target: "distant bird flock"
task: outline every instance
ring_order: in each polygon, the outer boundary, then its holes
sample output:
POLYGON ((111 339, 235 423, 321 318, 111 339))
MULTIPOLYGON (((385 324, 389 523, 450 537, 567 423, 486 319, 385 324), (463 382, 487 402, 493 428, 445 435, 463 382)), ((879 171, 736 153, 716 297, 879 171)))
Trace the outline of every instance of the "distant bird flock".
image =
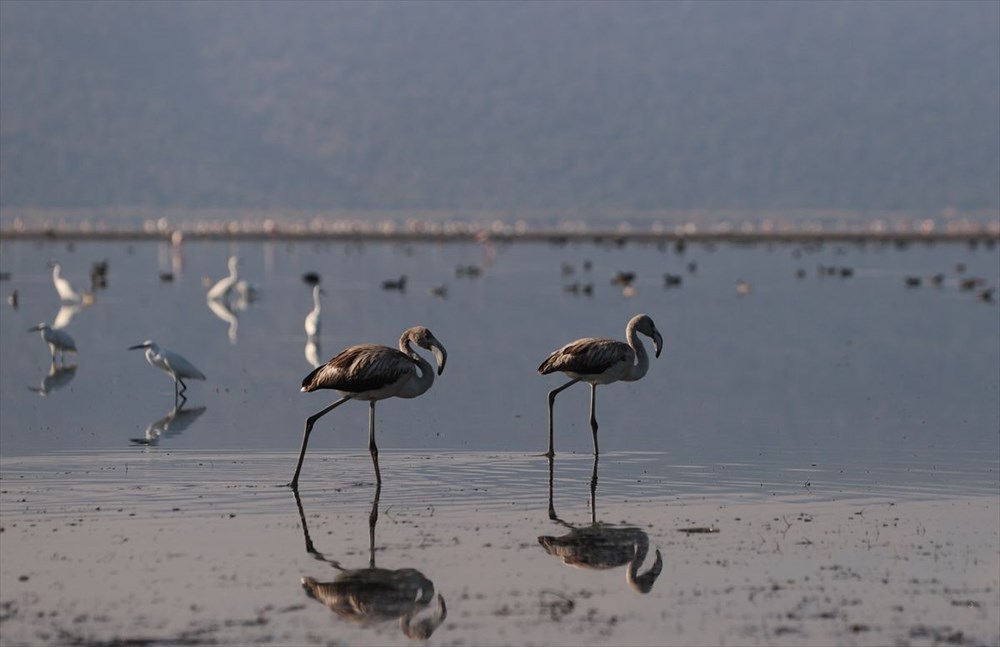
MULTIPOLYGON (((289 487, 297 489, 311 431, 318 420, 349 400, 369 402, 369 448, 377 484, 382 484, 375 431, 375 403, 388 398, 413 399, 427 392, 444 369, 448 357, 444 346, 426 326, 413 326, 403 332, 396 348, 373 344, 359 344, 348 347, 324 363, 320 358, 322 280, 317 271, 304 272, 301 280, 312 289, 312 309, 305 315, 306 358, 313 370, 302 380, 301 391, 335 390, 341 397, 306 420, 298 460, 289 487), (415 349, 430 351, 437 366, 433 366, 415 349)), ((654 357, 660 357, 664 339, 649 314, 636 314, 626 324, 624 341, 600 337, 586 337, 570 342, 547 356, 537 369, 540 374, 564 373, 570 380, 548 393, 548 446, 544 456, 554 458, 554 407, 557 394, 581 381, 591 386, 589 417, 595 458, 599 453, 596 395, 598 385, 640 380, 649 371, 650 359, 639 335, 652 339, 654 357)), ((71 380, 76 367, 65 363, 65 354, 79 352, 74 338, 65 330, 75 315, 96 302, 95 293, 108 287, 109 263, 105 260, 91 264, 89 292, 77 289, 63 274, 61 264, 53 261, 49 263, 60 309, 52 324, 43 321, 28 330, 39 333, 50 353, 51 367, 40 388, 31 388, 42 396, 71 380)), ((228 275, 219 280, 204 279, 208 309, 229 324, 229 340, 236 343, 238 312, 259 297, 259 289, 239 277, 240 259, 234 255, 227 258, 228 275)), ((143 351, 147 362, 170 377, 175 387, 174 407, 164 428, 183 414, 188 380, 207 380, 206 375, 184 356, 148 340, 128 348, 143 351)), ((952 267, 956 279, 941 271, 929 277, 909 274, 902 277, 902 284, 908 291, 929 285, 939 289, 950 284, 986 303, 992 303, 996 289, 981 278, 967 276, 964 262, 952 267)), ((594 297, 593 263, 587 259, 579 266, 563 262, 559 270, 563 279, 575 278, 562 286, 564 293, 594 297)), ((618 269, 609 280, 626 297, 635 296, 639 278, 635 271, 618 269)), ((815 268, 817 276, 850 279, 858 275, 854 267, 820 265, 815 268)), ((482 265, 463 264, 455 266, 455 278, 474 279, 484 274, 482 265)), ((406 294, 407 275, 382 280, 381 289, 406 294)), ((664 273, 662 287, 671 290, 687 285, 683 273, 664 273)), ((756 292, 752 283, 741 278, 735 284, 736 294, 745 298, 756 292)), ((448 297, 448 284, 439 284, 426 289, 429 295, 443 299, 448 297)), ((17 289, 8 296, 8 303, 16 310, 20 301, 17 289)), ((685 265, 689 280, 698 270, 698 264, 692 260, 685 265)), ((804 279, 808 272, 802 267, 795 270, 795 278, 804 279)), ((160 273, 161 281, 173 281, 173 273, 160 273)), ((683 240, 674 245, 679 254, 684 252, 683 240)))

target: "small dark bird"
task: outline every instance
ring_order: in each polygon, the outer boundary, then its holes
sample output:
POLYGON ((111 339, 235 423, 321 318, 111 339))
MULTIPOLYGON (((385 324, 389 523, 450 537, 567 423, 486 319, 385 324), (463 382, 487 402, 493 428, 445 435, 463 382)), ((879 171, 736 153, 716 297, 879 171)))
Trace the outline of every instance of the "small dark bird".
POLYGON ((688 263, 687 268, 688 272, 693 274, 697 272, 698 267, 697 263, 692 261, 688 263))
POLYGON ((320 275, 314 271, 310 271, 303 274, 302 277, 303 282, 310 286, 314 286, 320 283, 321 279, 320 275))
POLYGON ((960 262, 955 265, 955 269, 956 273, 963 274, 966 270, 966 264, 960 262))
POLYGON ((669 288, 673 287, 677 287, 681 285, 682 281, 682 276, 668 273, 664 274, 664 279, 665 287, 669 288))
POLYGON ((482 272, 481 268, 476 265, 471 264, 469 265, 457 265, 455 269, 455 273, 457 277, 468 276, 466 277, 474 278, 480 276, 482 272))
POLYGON ((172 282, 174 279, 174 274, 171 272, 159 272, 159 278, 161 282, 172 282))
POLYGON ((904 281, 906 287, 919 287, 922 282, 920 277, 912 276, 907 276, 904 281))
POLYGON ((969 278, 963 279, 960 283, 960 288, 964 291, 970 291, 975 289, 980 286, 984 285, 985 281, 980 278, 969 278))
POLYGON ((398 280, 386 280, 382 282, 382 289, 389 291, 394 291, 405 292, 407 279, 406 275, 401 275, 398 280))
POLYGON ((674 245, 676 253, 681 254, 685 252, 686 247, 686 243, 684 239, 678 239, 674 245))
POLYGON ((800 268, 796 272, 796 277, 802 279, 800 278, 805 278, 807 274, 805 270, 800 268))
POLYGON ((930 280, 932 284, 939 287, 943 285, 945 277, 943 273, 939 273, 932 276, 930 280))
POLYGON ((566 263, 562 263, 561 268, 561 276, 569 276, 575 273, 575 268, 572 264, 566 263))
POLYGON ((989 303, 993 303, 993 297, 995 292, 995 288, 989 288, 978 293, 977 298, 981 301, 989 303))
POLYGON ((840 277, 844 278, 848 278, 853 277, 855 271, 851 268, 841 267, 839 271, 840 277))
POLYGON ((584 260, 582 265, 584 272, 588 272, 592 270, 592 262, 588 259, 584 260))
POLYGON ((107 287, 107 274, 109 265, 107 260, 93 263, 90 270, 90 276, 92 291, 96 291, 107 287))
POLYGON ((447 298, 448 292, 448 286, 445 284, 443 284, 438 286, 432 287, 427 292, 432 296, 444 299, 447 298))
POLYGON ((611 280, 611 284, 622 286, 631 286, 636 277, 635 272, 627 271, 619 271, 614 274, 611 280))

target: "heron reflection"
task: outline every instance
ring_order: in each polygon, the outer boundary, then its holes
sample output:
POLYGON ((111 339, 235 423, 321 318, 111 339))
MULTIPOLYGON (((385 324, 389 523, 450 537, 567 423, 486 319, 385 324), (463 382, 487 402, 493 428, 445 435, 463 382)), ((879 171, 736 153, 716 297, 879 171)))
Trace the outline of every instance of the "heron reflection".
POLYGON ((155 446, 159 443, 160 439, 178 436, 190 427, 199 416, 206 410, 205 406, 185 408, 182 404, 174 407, 163 417, 150 423, 147 427, 142 438, 131 438, 131 442, 138 445, 155 446))
POLYGON ((27 387, 32 391, 43 397, 66 386, 74 377, 77 369, 77 364, 70 365, 51 363, 48 372, 42 379, 38 387, 27 387))
POLYGON ((306 360, 312 368, 316 368, 325 363, 321 358, 321 347, 318 339, 308 339, 305 345, 304 354, 306 360))
POLYGON ((643 594, 650 592, 662 569, 662 557, 659 550, 655 550, 655 561, 646 573, 638 573, 648 555, 649 541, 648 534, 639 528, 630 526, 617 526, 597 521, 596 508, 596 493, 598 458, 595 454, 590 485, 591 521, 589 525, 577 527, 559 518, 555 510, 553 500, 553 459, 549 458, 549 518, 571 531, 561 536, 538 536, 538 542, 546 552, 561 559, 563 563, 585 569, 602 570, 626 566, 626 581, 636 591, 643 594))
POLYGON ((378 515, 380 488, 377 486, 369 518, 369 563, 365 568, 348 569, 316 550, 309 533, 306 518, 297 489, 293 489, 303 531, 306 551, 315 558, 330 565, 339 571, 334 580, 322 582, 308 576, 300 578, 302 585, 308 596, 324 604, 340 617, 367 627, 398 619, 401 631, 410 639, 427 640, 446 618, 447 610, 443 597, 439 594, 435 596, 434 584, 421 572, 413 568, 387 569, 375 567, 375 531, 378 515), (428 609, 436 597, 436 605, 428 617, 416 619, 417 614, 428 609))
POLYGON ((62 303, 52 323, 52 328, 57 330, 67 328, 70 324, 75 316, 92 305, 92 302, 84 303, 62 303))
POLYGON ((216 299, 207 299, 206 302, 210 310, 220 319, 229 325, 228 332, 228 337, 232 345, 237 343, 238 327, 238 316, 230 305, 228 301, 216 299))

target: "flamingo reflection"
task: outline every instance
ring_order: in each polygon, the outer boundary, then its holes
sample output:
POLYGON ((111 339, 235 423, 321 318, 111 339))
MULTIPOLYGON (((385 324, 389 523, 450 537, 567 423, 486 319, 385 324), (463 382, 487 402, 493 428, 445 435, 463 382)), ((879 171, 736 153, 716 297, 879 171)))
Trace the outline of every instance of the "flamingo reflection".
POLYGON ((659 549, 655 550, 655 562, 643 575, 638 572, 648 555, 649 541, 647 533, 637 527, 612 525, 596 521, 596 493, 598 458, 595 454, 590 488, 591 523, 586 526, 576 527, 560 519, 555 511, 553 500, 553 460, 549 458, 549 518, 571 530, 566 534, 558 537, 546 535, 538 537, 538 542, 546 552, 561 559, 563 563, 585 569, 602 570, 626 566, 626 581, 636 591, 643 594, 650 592, 662 569, 662 557, 659 549))
POLYGON ((197 418, 206 410, 205 406, 186 408, 182 404, 174 407, 163 417, 150 423, 147 427, 142 438, 133 438, 129 440, 133 443, 140 445, 154 446, 158 445, 160 439, 178 436, 192 425, 197 418))
POLYGON ((43 397, 66 386, 75 376, 77 365, 58 365, 52 362, 47 373, 42 379, 39 387, 27 387, 32 391, 43 397))
POLYGON ((293 490, 303 531, 306 551, 315 558, 328 564, 338 570, 339 574, 331 581, 322 582, 307 576, 301 578, 302 585, 308 596, 324 604, 340 617, 367 627, 398 619, 401 631, 409 638, 417 640, 427 639, 446 620, 447 610, 444 599, 439 593, 436 597, 437 604, 430 616, 415 621, 415 615, 429 607, 435 597, 434 584, 420 571, 410 568, 392 570, 375 567, 375 529, 378 518, 380 486, 376 490, 369 518, 369 562, 366 568, 348 569, 316 550, 309 533, 305 514, 297 488, 293 490))

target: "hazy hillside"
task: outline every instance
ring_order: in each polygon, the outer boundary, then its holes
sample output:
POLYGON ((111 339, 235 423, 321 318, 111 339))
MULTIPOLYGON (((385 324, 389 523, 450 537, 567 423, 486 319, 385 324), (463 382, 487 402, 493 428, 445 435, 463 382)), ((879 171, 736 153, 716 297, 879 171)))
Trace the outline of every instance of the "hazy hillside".
POLYGON ((1000 208, 1000 2, 894 3, 444 3, 4 2, 0 4, 0 206, 347 207, 502 208, 588 207, 689 208, 695 207, 901 209, 1000 208))

